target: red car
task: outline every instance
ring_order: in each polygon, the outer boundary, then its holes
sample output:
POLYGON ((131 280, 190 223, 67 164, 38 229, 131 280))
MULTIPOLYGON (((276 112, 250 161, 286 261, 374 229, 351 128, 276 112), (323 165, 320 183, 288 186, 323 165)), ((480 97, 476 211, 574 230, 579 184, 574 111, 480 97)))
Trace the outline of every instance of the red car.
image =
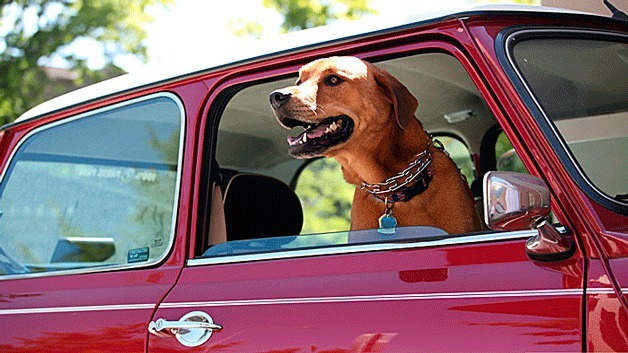
POLYGON ((498 7, 492 6, 437 14, 392 25, 366 21, 293 33, 234 61, 209 63, 204 68, 172 68, 122 76, 49 100, 0 130, 0 352, 431 352, 628 351, 628 22, 621 19, 535 7, 498 7), (273 90, 294 84, 298 68, 314 59, 336 55, 354 55, 385 69, 404 83, 420 103, 416 115, 428 132, 441 142, 466 176, 488 227, 482 233, 449 234, 437 228, 421 226, 397 227, 391 235, 376 230, 348 231, 352 192, 333 160, 295 160, 287 153, 286 131, 276 122, 267 100, 273 90))

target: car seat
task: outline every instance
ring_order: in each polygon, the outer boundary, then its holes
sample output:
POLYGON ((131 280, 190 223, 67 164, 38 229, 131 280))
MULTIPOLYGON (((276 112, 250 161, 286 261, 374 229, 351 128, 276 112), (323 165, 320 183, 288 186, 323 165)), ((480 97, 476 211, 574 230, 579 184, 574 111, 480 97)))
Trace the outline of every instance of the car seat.
POLYGON ((281 181, 270 176, 248 173, 235 173, 214 187, 211 209, 212 218, 210 224, 209 245, 213 245, 227 241, 242 240, 296 235, 300 233, 303 223, 303 211, 298 197, 290 187, 281 181))

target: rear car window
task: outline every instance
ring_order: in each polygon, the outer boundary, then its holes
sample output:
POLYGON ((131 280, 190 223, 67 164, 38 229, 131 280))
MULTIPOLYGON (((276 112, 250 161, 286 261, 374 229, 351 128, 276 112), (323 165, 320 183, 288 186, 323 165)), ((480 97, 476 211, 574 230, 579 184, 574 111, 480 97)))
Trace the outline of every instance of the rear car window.
POLYGON ((0 240, 3 256, 0 260, 0 274, 20 274, 82 269, 91 267, 153 263, 164 257, 172 240, 182 134, 182 107, 171 95, 160 95, 81 116, 40 128, 25 138, 14 155, 7 171, 2 180, 0 192, 0 240))
POLYGON ((625 204, 628 199, 628 164, 625 156, 628 151, 628 49, 626 38, 596 39, 586 38, 531 38, 517 42, 512 48, 512 57, 520 73, 540 106, 567 148, 576 166, 592 186, 609 198, 625 204))

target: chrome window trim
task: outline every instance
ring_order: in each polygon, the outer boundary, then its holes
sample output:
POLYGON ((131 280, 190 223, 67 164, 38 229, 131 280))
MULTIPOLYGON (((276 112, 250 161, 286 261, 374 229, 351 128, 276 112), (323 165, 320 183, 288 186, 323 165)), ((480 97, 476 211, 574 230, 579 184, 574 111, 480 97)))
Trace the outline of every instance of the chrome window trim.
POLYGON ((212 265, 243 263, 249 262, 312 257, 384 251, 399 250, 409 250, 440 246, 466 245, 471 244, 526 239, 538 234, 536 230, 522 230, 524 231, 504 232, 500 232, 481 234, 472 234, 436 240, 422 240, 418 239, 414 242, 410 243, 385 243, 354 245, 295 250, 267 253, 222 256, 218 257, 199 258, 187 260, 186 265, 190 267, 212 265))
POLYGON ((166 248, 161 256, 152 261, 133 264, 124 264, 97 266, 71 270, 66 270, 19 274, 8 274, 0 275, 0 281, 17 279, 47 277, 53 276, 70 275, 114 271, 124 269, 131 269, 148 267, 160 263, 165 260, 172 249, 174 242, 179 206, 180 192, 184 146, 186 126, 186 115, 185 108, 180 98, 174 94, 169 92, 161 92, 121 102, 96 109, 38 127, 26 134, 17 144, 13 150, 0 177, 0 184, 3 182, 7 172, 17 152, 26 141, 34 135, 51 128, 69 123, 105 112, 138 103, 162 97, 170 99, 176 104, 179 109, 180 130, 179 149, 177 159, 177 167, 175 183, 173 210, 169 240, 166 248))
POLYGON ((592 190, 604 199, 614 204, 624 206, 625 204, 617 201, 602 191, 591 182, 580 166, 567 145, 566 145, 562 136, 546 113, 535 95, 520 72, 512 55, 512 50, 514 43, 518 41, 517 36, 528 34, 540 34, 542 35, 551 34, 593 35, 603 35, 607 37, 615 37, 628 39, 628 35, 615 32, 596 30, 553 29, 525 29, 513 32, 508 35, 503 43, 505 53, 511 68, 514 72, 538 110, 546 121, 547 125, 555 136, 570 162, 581 178, 592 190))
MULTIPOLYGON (((353 296, 280 298, 268 299, 263 298, 253 299, 183 302, 166 302, 159 305, 159 310, 220 307, 247 306, 274 305, 318 304, 368 302, 382 302, 453 299, 479 299, 533 297, 581 297, 583 294, 590 297, 603 295, 607 296, 618 295, 613 288, 593 288, 585 289, 581 288, 563 289, 555 289, 537 289, 493 291, 453 292, 439 292, 396 294, 380 294, 353 296)), ((0 316, 23 315, 36 315, 62 313, 91 312, 118 311, 145 310, 155 310, 155 304, 147 303, 138 303, 136 304, 125 304, 55 307, 20 308, 0 309, 0 316)), ((622 288, 622 292, 627 292, 628 288, 622 288)))

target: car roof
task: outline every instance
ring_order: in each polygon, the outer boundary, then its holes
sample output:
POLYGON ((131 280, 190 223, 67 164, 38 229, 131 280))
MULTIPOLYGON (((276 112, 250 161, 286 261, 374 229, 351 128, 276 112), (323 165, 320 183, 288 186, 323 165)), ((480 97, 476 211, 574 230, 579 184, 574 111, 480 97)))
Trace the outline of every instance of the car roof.
POLYGON ((214 57, 209 57, 202 65, 196 64, 170 66, 148 65, 136 71, 84 87, 49 100, 32 108, 16 119, 16 123, 35 118, 75 105, 142 87, 170 81, 179 78, 212 71, 274 54, 278 55, 290 51, 335 41, 349 40, 355 37, 393 29, 409 25, 440 21, 480 13, 484 14, 517 13, 523 12, 536 13, 577 14, 596 15, 577 11, 537 6, 513 5, 493 5, 469 6, 459 7, 411 15, 401 18, 373 17, 350 22, 339 22, 334 24, 290 33, 282 34, 279 41, 276 37, 257 41, 254 45, 243 46, 242 50, 237 52, 224 52, 214 57))

